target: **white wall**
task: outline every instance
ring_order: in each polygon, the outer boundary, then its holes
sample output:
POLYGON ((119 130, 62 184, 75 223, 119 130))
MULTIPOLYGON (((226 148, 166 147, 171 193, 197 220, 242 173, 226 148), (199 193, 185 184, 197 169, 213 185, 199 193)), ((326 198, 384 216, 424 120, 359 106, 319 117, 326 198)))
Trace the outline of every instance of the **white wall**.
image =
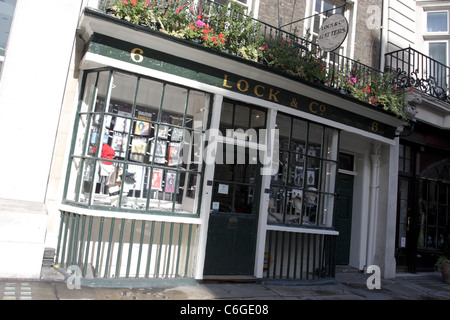
POLYGON ((52 154, 70 59, 82 0, 37 1, 33 0, 18 0, 12 26, 0 84, 0 146, 2 153, 0 160, 0 174, 4 183, 0 184, 0 198, 44 202, 52 154))
POLYGON ((82 0, 37 1, 33 0, 18 0, 15 11, 0 82, 0 174, 2 182, 0 186, 0 258, 0 278, 39 278, 41 269, 48 218, 48 209, 44 203, 45 201, 56 136, 71 58, 82 0))
POLYGON ((387 30, 388 35, 387 38, 387 48, 386 52, 389 52, 409 47, 411 44, 411 47, 415 48, 416 36, 416 25, 415 21, 416 17, 416 5, 415 0, 386 0, 384 5, 387 5, 387 11, 385 7, 385 15, 387 13, 387 18, 388 26, 384 26, 387 30))

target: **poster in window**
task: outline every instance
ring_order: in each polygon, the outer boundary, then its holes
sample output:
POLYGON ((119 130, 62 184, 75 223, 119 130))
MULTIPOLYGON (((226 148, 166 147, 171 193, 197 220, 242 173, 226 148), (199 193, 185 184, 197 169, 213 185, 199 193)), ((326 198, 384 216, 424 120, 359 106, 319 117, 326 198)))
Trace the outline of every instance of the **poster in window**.
POLYGON ((307 174, 306 181, 308 186, 316 185, 315 184, 315 171, 313 170, 307 170, 307 174))
POLYGON ((181 141, 183 139, 184 129, 180 128, 173 128, 171 134, 171 141, 181 141))
POLYGON ((294 176, 294 185, 297 186, 302 186, 303 184, 303 167, 299 166, 297 166, 295 167, 294 176))
POLYGON ((180 162, 180 154, 181 144, 179 143, 171 143, 170 142, 169 147, 168 166, 175 166, 179 164, 180 162))
POLYGON ((149 135, 151 126, 149 122, 137 120, 134 134, 136 135, 143 136, 147 136, 149 135))
POLYGON ((168 193, 174 193, 175 191, 175 190, 176 172, 167 172, 166 175, 165 185, 165 189, 164 191, 168 193))
POLYGON ((160 125, 155 129, 159 129, 157 135, 158 133, 158 138, 167 139, 168 137, 169 130, 169 126, 165 125, 160 125))
POLYGON ((163 170, 161 169, 153 169, 151 181, 151 189, 162 191, 162 184, 163 170))
POLYGON ((130 160, 139 162, 143 162, 144 160, 146 150, 147 146, 147 139, 142 137, 134 137, 132 142, 132 146, 131 151, 130 160))
POLYGON ((116 151, 116 155, 120 156, 118 157, 122 157, 124 156, 127 138, 127 134, 122 133, 118 132, 114 132, 112 142, 112 148, 116 151))
POLYGON ((155 147, 155 143, 156 142, 152 141, 151 146, 151 150, 150 152, 152 156, 154 151, 154 162, 157 163, 163 164, 166 163, 166 158, 165 158, 167 146, 167 142, 166 141, 158 140, 156 143, 156 149, 155 147))

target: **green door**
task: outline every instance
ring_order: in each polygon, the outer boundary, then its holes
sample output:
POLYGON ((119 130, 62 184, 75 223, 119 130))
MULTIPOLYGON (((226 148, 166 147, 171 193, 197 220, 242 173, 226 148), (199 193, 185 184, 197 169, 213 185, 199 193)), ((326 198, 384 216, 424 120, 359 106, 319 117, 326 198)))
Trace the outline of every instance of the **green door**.
POLYGON ((336 184, 336 191, 338 195, 336 199, 334 214, 334 225, 336 230, 340 232, 336 242, 336 265, 348 265, 349 261, 351 237, 352 208, 353 200, 353 190, 354 178, 353 176, 339 173, 336 184))
MULTIPOLYGON (((211 204, 211 214, 209 219, 208 234, 205 258, 204 275, 254 275, 256 235, 258 216, 261 184, 260 183, 259 164, 248 164, 249 149, 236 148, 235 155, 237 161, 237 152, 245 152, 246 158, 245 164, 216 164, 213 185, 213 194, 211 204)), ((220 144, 221 148, 225 146, 220 144)))

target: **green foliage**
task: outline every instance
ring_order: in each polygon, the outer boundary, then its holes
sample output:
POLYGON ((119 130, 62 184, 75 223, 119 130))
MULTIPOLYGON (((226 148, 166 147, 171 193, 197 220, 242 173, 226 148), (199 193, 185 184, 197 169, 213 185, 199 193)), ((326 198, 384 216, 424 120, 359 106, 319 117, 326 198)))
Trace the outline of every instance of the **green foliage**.
POLYGON ((326 86, 352 96, 362 101, 390 111, 403 119, 407 119, 405 109, 404 92, 396 87, 393 75, 389 73, 383 74, 374 70, 370 72, 359 70, 354 66, 346 65, 343 60, 337 67, 331 63, 327 63, 325 55, 307 41, 310 35, 308 30, 303 40, 294 34, 275 32, 276 36, 264 37, 261 32, 262 25, 248 15, 244 14, 243 7, 231 0, 226 6, 219 6, 207 0, 168 0, 164 1, 146 0, 124 0, 109 8, 107 12, 116 17, 140 25, 183 39, 193 41, 203 46, 264 64, 268 66, 309 82, 326 86))

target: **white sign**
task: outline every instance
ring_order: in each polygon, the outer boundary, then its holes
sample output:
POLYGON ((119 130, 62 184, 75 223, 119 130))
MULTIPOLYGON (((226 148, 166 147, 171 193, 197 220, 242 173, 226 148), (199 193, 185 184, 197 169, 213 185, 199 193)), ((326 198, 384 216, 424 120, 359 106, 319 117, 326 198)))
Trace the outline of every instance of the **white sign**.
POLYGON ((318 35, 318 45, 322 50, 327 52, 332 51, 340 47, 340 46, 344 41, 348 33, 348 23, 345 17, 341 14, 333 14, 325 20, 320 28, 318 35))
POLYGON ((219 184, 218 188, 218 192, 219 194, 223 194, 227 195, 228 193, 228 187, 230 186, 223 184, 219 184))

